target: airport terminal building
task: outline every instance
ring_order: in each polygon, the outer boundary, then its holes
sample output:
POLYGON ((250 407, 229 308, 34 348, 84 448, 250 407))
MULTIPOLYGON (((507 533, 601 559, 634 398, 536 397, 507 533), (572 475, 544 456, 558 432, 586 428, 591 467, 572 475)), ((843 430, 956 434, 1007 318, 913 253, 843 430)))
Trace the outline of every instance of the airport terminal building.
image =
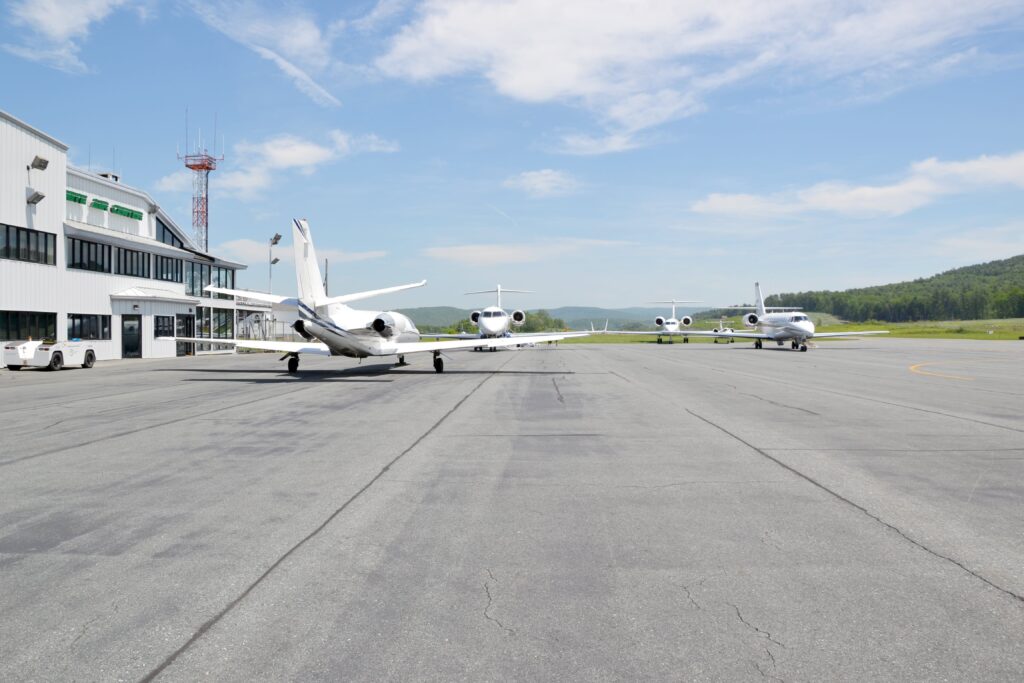
POLYGON ((261 311, 239 307, 232 297, 203 292, 209 283, 234 288, 236 271, 247 266, 204 253, 146 192, 124 185, 111 173, 97 174, 67 165, 67 145, 0 110, 0 341, 33 339, 91 340, 98 359, 176 356, 225 351, 230 347, 214 345, 215 339, 234 338, 237 326, 261 311), (175 335, 212 339, 209 346, 161 341, 158 337, 175 335))

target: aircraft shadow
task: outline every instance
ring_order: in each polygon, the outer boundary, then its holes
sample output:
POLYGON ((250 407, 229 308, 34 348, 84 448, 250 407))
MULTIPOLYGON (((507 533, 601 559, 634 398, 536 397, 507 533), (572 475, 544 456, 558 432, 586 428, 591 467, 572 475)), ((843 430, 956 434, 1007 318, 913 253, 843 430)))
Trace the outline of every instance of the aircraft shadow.
MULTIPOLYGON (((408 366, 385 365, 329 370, 315 369, 305 370, 300 367, 299 372, 292 376, 282 369, 224 369, 202 368, 178 369, 161 369, 157 372, 196 373, 205 373, 221 375, 273 375, 275 379, 228 379, 204 378, 190 379, 185 381, 241 381, 254 383, 265 382, 291 382, 305 380, 331 380, 353 382, 392 382, 394 379, 358 379, 363 378, 402 375, 438 375, 433 369, 413 369, 408 366)), ((445 375, 485 375, 560 376, 578 374, 570 371, 491 370, 456 370, 445 370, 445 375)))

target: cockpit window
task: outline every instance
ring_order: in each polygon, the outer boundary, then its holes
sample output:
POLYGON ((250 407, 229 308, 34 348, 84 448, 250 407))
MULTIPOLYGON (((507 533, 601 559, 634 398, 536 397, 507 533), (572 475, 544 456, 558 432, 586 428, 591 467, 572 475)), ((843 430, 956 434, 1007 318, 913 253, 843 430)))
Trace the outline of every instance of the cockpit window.
POLYGON ((808 317, 805 315, 795 315, 790 318, 790 321, 793 322, 807 321, 808 317))

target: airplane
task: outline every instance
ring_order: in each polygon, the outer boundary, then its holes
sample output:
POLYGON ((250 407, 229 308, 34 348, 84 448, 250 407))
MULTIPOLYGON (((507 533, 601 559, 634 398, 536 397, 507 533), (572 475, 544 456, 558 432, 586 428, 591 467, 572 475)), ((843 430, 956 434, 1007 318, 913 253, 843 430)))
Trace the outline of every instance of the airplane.
MULTIPOLYGON (((511 327, 521 327, 526 322, 526 313, 522 310, 515 310, 511 313, 507 313, 502 307, 501 298, 502 293, 533 293, 527 290, 503 289, 500 284, 494 289, 469 292, 465 295, 496 293, 496 305, 472 312, 469 319, 472 324, 479 329, 479 333, 435 334, 425 334, 424 336, 439 339, 482 339, 517 336, 511 332, 511 327)), ((498 348, 491 346, 491 350, 495 352, 498 348)), ((483 347, 475 347, 482 350, 483 347)))
POLYGON ((670 345, 673 341, 673 336, 683 336, 683 343, 689 343, 689 335, 694 333, 682 328, 687 328, 693 323, 693 317, 685 315, 677 319, 676 314, 677 304, 683 304, 702 303, 698 301, 674 300, 651 302, 661 304, 671 304, 672 308, 670 317, 666 318, 660 315, 655 318, 654 322, 660 329, 653 332, 645 331, 632 331, 618 330, 606 331, 606 334, 615 335, 648 335, 657 334, 657 344, 663 343, 662 336, 668 336, 670 345))
POLYGON ((439 373, 443 372, 444 364, 441 354, 446 351, 463 350, 475 347, 504 347, 558 340, 579 336, 587 336, 586 332, 572 333, 532 334, 511 338, 499 337, 483 339, 424 342, 420 340, 421 335, 412 320, 399 312, 358 310, 346 305, 352 302, 425 285, 426 281, 332 297, 326 295, 308 223, 305 219, 293 219, 292 227, 299 297, 288 297, 253 291, 223 288, 212 285, 205 287, 205 291, 249 298, 279 306, 296 308, 299 318, 292 327, 307 341, 300 342, 195 338, 165 338, 196 343, 228 344, 243 348, 284 352, 281 360, 288 359, 288 373, 298 372, 300 354, 360 358, 397 355, 398 365, 406 365, 405 356, 412 353, 433 353, 433 368, 439 373))
MULTIPOLYGON (((719 335, 726 333, 730 333, 735 332, 733 328, 727 326, 728 320, 724 318, 721 318, 717 327, 712 328, 711 332, 715 333, 719 335)), ((728 343, 733 343, 735 339, 731 338, 726 338, 728 343)), ((717 344, 720 337, 716 336, 713 341, 713 342, 717 344)))
MULTIPOLYGON (((746 313, 742 318, 743 324, 749 328, 760 328, 761 332, 738 332, 719 330, 708 332, 689 332, 697 336, 710 336, 745 339, 753 339, 755 348, 762 349, 764 341, 775 341, 779 347, 789 340, 792 349, 807 352, 807 341, 814 339, 853 336, 888 334, 888 331, 871 331, 816 333, 814 323, 796 307, 765 307, 759 283, 755 283, 755 312, 746 313)), ((751 308, 730 306, 725 308, 751 308)))

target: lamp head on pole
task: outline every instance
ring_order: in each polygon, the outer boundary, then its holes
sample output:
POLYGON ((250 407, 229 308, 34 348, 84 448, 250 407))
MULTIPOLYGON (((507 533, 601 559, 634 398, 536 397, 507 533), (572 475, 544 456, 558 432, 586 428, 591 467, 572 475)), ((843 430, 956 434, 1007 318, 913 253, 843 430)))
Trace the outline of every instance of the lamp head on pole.
POLYGON ((271 260, 270 264, 273 265, 277 264, 280 260, 280 259, 275 257, 271 260))
POLYGON ((273 246, 279 243, 282 237, 280 233, 275 233, 273 237, 270 240, 270 245, 273 246))

